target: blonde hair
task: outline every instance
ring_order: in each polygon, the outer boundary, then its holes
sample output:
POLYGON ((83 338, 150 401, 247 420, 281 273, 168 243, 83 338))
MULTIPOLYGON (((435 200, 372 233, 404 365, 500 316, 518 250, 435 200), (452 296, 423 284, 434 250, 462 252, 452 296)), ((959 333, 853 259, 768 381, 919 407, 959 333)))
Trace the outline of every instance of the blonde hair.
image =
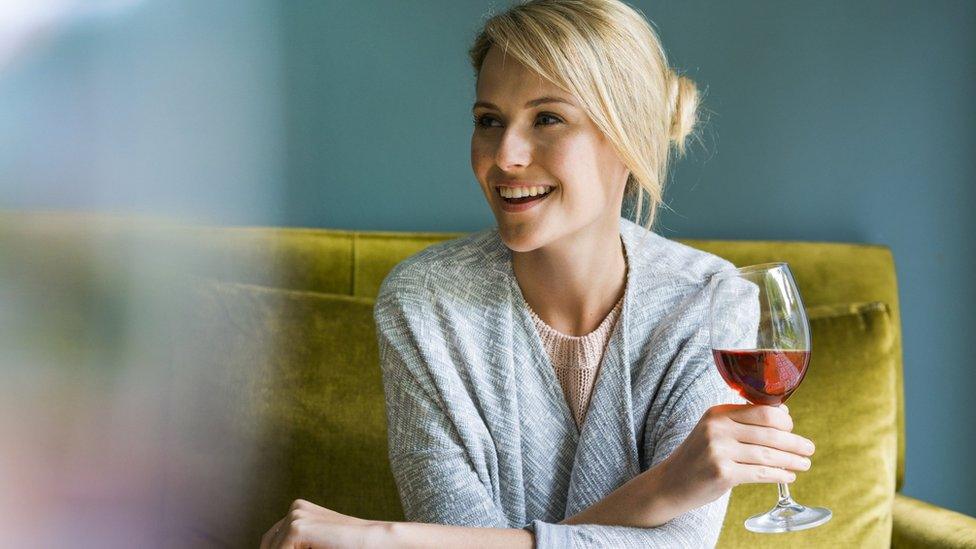
POLYGON ((647 215, 646 228, 650 231, 661 203, 672 151, 683 157, 687 138, 697 124, 699 95, 694 82, 669 67, 665 52, 656 33, 641 13, 619 0, 525 0, 488 19, 468 52, 477 78, 490 47, 495 45, 547 80, 578 98, 587 114, 613 145, 620 159, 630 171, 625 191, 625 199, 636 197, 636 221, 647 215), (642 210, 646 193, 648 212, 642 210))

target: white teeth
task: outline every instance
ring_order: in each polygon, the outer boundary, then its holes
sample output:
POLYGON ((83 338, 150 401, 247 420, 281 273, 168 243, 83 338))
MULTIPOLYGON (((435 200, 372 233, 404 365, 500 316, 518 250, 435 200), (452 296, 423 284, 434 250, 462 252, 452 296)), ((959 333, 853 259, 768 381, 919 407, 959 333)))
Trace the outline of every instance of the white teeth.
POLYGON ((519 198, 529 196, 535 196, 544 194, 551 190, 554 187, 546 186, 536 186, 532 187, 498 187, 498 191, 501 196, 505 198, 519 198))

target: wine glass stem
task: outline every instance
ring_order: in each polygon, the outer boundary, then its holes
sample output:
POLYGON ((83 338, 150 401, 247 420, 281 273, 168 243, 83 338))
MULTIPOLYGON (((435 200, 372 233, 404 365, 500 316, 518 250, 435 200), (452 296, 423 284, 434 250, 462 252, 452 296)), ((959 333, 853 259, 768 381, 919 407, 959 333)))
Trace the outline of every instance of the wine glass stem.
POLYGON ((779 499, 778 506, 782 507, 792 505, 794 504, 787 484, 783 483, 778 483, 779 495, 779 499))
MULTIPOLYGON (((779 499, 778 506, 783 507, 793 505, 796 503, 791 499, 791 495, 787 484, 783 483, 778 483, 779 499)), ((781 406, 781 404, 776 404, 777 407, 781 406)))

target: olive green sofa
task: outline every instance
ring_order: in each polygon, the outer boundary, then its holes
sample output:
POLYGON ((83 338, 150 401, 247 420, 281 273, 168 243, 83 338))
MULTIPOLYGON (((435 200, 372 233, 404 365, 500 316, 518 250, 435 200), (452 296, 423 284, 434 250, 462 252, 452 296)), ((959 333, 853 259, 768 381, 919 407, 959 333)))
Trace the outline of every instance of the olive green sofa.
MULTIPOLYGON (((428 246, 463 234, 259 227, 201 227, 141 218, 65 212, 0 212, 0 288, 40 296, 58 306, 30 312, 36 317, 7 328, 0 342, 22 341, 28 330, 36 345, 51 346, 75 380, 80 373, 110 379, 132 369, 146 369, 158 383, 159 419, 151 423, 158 450, 159 519, 153 540, 166 547, 256 547, 261 534, 299 497, 365 519, 401 520, 402 511, 387 459, 386 420, 372 313, 373 297, 392 266, 428 246), (107 323, 131 338, 78 336, 77 325, 103 317, 105 303, 113 303, 150 328, 133 336, 132 322, 107 323), (110 350, 136 337, 146 352, 122 354, 110 350)), ((817 443, 812 467, 792 484, 794 497, 801 503, 832 508, 833 520, 818 528, 786 534, 758 535, 744 530, 743 519, 769 508, 777 498, 774 484, 751 484, 735 487, 718 547, 976 547, 976 519, 902 495, 905 449, 900 314, 895 267, 890 249, 880 245, 777 241, 680 240, 686 244, 725 257, 737 265, 786 260, 794 272, 811 319, 814 351, 806 379, 789 402, 796 431, 817 443)), ((64 395, 79 390, 76 383, 64 382, 64 395)))

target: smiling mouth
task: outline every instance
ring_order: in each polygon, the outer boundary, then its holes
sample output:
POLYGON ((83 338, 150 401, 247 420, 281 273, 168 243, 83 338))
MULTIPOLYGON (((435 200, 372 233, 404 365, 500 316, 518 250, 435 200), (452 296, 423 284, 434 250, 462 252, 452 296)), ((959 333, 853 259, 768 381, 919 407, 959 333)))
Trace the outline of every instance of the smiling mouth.
POLYGON ((501 196, 499 189, 496 193, 505 202, 511 204, 521 204, 543 199, 552 193, 555 188, 554 186, 544 193, 532 196, 528 196, 517 198, 508 198, 501 196))

